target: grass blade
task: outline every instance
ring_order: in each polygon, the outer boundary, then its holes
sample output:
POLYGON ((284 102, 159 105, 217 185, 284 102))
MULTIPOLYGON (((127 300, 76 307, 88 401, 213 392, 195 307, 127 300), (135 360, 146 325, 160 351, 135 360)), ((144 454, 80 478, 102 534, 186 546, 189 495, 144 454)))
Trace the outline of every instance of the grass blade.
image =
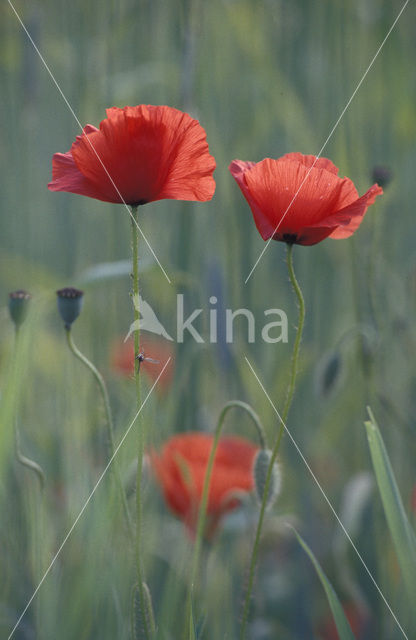
POLYGON ((407 517, 398 488, 390 461, 383 440, 371 409, 367 408, 371 420, 365 422, 372 461, 383 506, 388 525, 395 549, 405 585, 412 603, 416 602, 416 541, 415 534, 407 517))
POLYGON ((330 582, 323 571, 321 566, 313 553, 309 547, 299 534, 294 530, 296 536, 300 544, 312 562, 326 593, 339 636, 340 640, 356 640, 338 597, 330 582))

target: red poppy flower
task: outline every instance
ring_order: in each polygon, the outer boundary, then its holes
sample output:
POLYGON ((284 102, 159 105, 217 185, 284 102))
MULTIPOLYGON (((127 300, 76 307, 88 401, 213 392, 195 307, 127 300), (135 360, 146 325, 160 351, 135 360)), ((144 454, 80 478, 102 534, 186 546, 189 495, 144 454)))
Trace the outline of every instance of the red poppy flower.
MULTIPOLYGON (((173 437, 165 443, 160 454, 152 452, 150 458, 157 478, 162 488, 165 500, 172 511, 184 521, 191 535, 195 535, 206 469, 213 442, 213 436, 196 432, 191 432, 173 437)), ((228 436, 220 439, 217 450, 212 472, 207 508, 207 518, 205 532, 205 538, 210 539, 215 532, 222 516, 236 508, 240 503, 239 494, 252 491, 253 487, 252 467, 258 448, 248 440, 234 436, 228 436)))
MULTIPOLYGON (((172 382, 174 371, 173 361, 174 353, 172 346, 166 339, 151 335, 147 335, 142 338, 141 354, 145 357, 140 364, 140 370, 149 380, 152 385, 155 382, 162 370, 163 372, 158 381, 156 389, 160 391, 166 391, 170 386, 172 382), (163 368, 170 357, 172 359, 163 371, 163 368)), ((127 377, 132 377, 137 363, 135 359, 134 340, 130 338, 125 342, 121 339, 114 342, 111 351, 111 366, 113 370, 127 377)))
POLYGON ((257 228, 264 240, 271 239, 305 245, 313 245, 328 237, 339 239, 348 237, 354 233, 359 226, 369 205, 374 203, 376 196, 384 192, 376 183, 360 198, 351 179, 338 177, 338 169, 330 160, 300 153, 290 153, 277 160, 267 158, 258 163, 234 160, 228 168, 238 184, 252 211, 257 228))
POLYGON ((100 123, 100 130, 88 124, 67 153, 56 153, 53 157, 53 178, 47 187, 53 191, 65 191, 87 196, 108 202, 136 205, 163 199, 191 200, 204 201, 212 199, 215 189, 215 182, 212 175, 216 165, 214 158, 209 153, 205 132, 197 120, 191 118, 188 114, 167 106, 140 105, 135 107, 107 108, 107 118, 100 123))

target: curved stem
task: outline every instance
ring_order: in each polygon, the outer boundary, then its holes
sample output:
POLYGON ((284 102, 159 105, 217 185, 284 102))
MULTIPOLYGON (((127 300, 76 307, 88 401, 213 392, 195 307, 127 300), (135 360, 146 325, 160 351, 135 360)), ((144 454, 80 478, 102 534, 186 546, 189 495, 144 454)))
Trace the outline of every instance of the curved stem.
POLYGON ((133 530, 125 492, 122 481, 118 465, 114 458, 115 447, 114 430, 114 425, 107 388, 103 376, 89 359, 78 349, 73 340, 70 325, 66 329, 67 342, 71 351, 92 373, 99 387, 105 409, 108 435, 108 459, 113 461, 112 464, 116 482, 118 486, 129 535, 133 540, 133 530))
POLYGON ((273 469, 279 450, 287 418, 292 402, 294 394, 298 369, 298 361, 305 316, 305 305, 303 295, 293 269, 292 244, 287 244, 287 265, 290 280, 296 296, 299 308, 299 317, 295 340, 293 348, 291 370, 289 384, 286 399, 280 420, 280 429, 271 456, 267 472, 264 490, 250 563, 248 583, 243 612, 240 639, 244 640, 245 637, 251 598, 262 530, 266 510, 270 484, 272 477, 273 469))
MULTIPOLYGON (((45 485, 45 475, 43 469, 39 464, 22 454, 20 447, 20 436, 17 424, 17 420, 16 409, 14 412, 14 429, 15 451, 16 459, 21 465, 34 472, 38 478, 41 490, 43 490, 45 485)), ((19 329, 16 325, 15 337, 14 359, 16 362, 17 355, 17 351, 19 347, 19 329)))
POLYGON ((190 585, 187 602, 186 611, 186 619, 185 638, 188 638, 192 620, 192 597, 194 584, 198 568, 202 542, 206 519, 206 515, 210 484, 215 457, 217 448, 225 418, 229 410, 235 408, 239 408, 245 411, 250 417, 255 425, 262 449, 264 449, 266 445, 264 430, 259 417, 253 409, 246 403, 236 400, 227 403, 223 408, 219 416, 209 457, 205 474, 198 516, 197 527, 191 569, 190 585))
MULTIPOLYGON (((33 582, 39 584, 43 571, 42 567, 44 559, 43 548, 41 543, 43 530, 45 511, 45 473, 40 465, 22 453, 20 445, 20 435, 18 425, 18 402, 17 381, 20 389, 24 383, 19 373, 21 358, 20 327, 15 324, 15 339, 12 365, 12 386, 15 395, 12 414, 14 435, 15 456, 18 463, 35 474, 39 482, 40 493, 30 491, 31 487, 28 487, 29 491, 27 495, 27 507, 25 521, 25 530, 27 527, 27 538, 28 542, 27 555, 27 560, 33 582)), ((37 599, 34 610, 34 628, 36 636, 40 629, 40 603, 37 599)))
MULTIPOLYGON (((139 414, 138 419, 137 460, 136 493, 136 556, 137 588, 139 599, 139 604, 143 613, 143 627, 144 637, 146 640, 151 637, 152 632, 148 626, 148 617, 145 612, 147 608, 143 575, 141 542, 142 520, 142 492, 141 487, 145 438, 144 428, 141 418, 139 414)), ((138 206, 131 206, 131 237, 133 270, 132 275, 133 287, 134 325, 134 345, 135 363, 140 351, 140 321, 139 286, 138 243, 139 239, 137 222, 138 212, 138 206)), ((141 390, 140 367, 135 365, 136 404, 138 412, 141 408, 141 390)))
POLYGON ((43 491, 45 484, 45 475, 40 465, 34 461, 29 458, 25 456, 21 453, 20 444, 20 437, 18 428, 15 422, 14 434, 15 442, 15 453, 17 461, 28 469, 32 471, 36 474, 39 481, 40 487, 43 491))

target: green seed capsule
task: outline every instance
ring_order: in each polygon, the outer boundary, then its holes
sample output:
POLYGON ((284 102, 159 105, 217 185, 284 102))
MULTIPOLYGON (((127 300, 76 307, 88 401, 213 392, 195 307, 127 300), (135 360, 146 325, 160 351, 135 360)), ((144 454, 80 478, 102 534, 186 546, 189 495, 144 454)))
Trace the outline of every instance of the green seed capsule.
POLYGON ((27 315, 29 308, 29 304, 31 299, 31 295, 27 292, 23 290, 18 290, 9 294, 9 310, 11 318, 17 328, 23 323, 27 315))
POLYGON ((58 310, 66 328, 69 329, 74 321, 77 319, 81 311, 83 303, 83 292, 75 288, 69 287, 57 291, 57 296, 58 310))

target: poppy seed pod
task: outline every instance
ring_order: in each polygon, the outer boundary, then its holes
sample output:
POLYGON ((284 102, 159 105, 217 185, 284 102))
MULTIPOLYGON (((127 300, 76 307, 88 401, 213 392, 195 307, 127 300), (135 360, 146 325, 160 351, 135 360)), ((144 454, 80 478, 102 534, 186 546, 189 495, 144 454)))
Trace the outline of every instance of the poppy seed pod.
MULTIPOLYGON (((267 474, 272 454, 271 450, 260 449, 255 458, 253 468, 253 473, 255 492, 256 496, 260 502, 262 502, 266 485, 267 474)), ((268 494, 266 502, 266 507, 268 508, 273 505, 280 492, 281 484, 281 476, 280 469, 276 461, 273 465, 272 473, 268 490, 268 494)))
POLYGON ((69 329, 80 313, 83 305, 83 292, 75 288, 69 287, 57 291, 57 296, 58 310, 67 330, 69 329))
POLYGON ((26 317, 28 312, 31 295, 27 292, 23 290, 18 290, 9 294, 9 310, 11 318, 17 329, 22 324, 26 317))

